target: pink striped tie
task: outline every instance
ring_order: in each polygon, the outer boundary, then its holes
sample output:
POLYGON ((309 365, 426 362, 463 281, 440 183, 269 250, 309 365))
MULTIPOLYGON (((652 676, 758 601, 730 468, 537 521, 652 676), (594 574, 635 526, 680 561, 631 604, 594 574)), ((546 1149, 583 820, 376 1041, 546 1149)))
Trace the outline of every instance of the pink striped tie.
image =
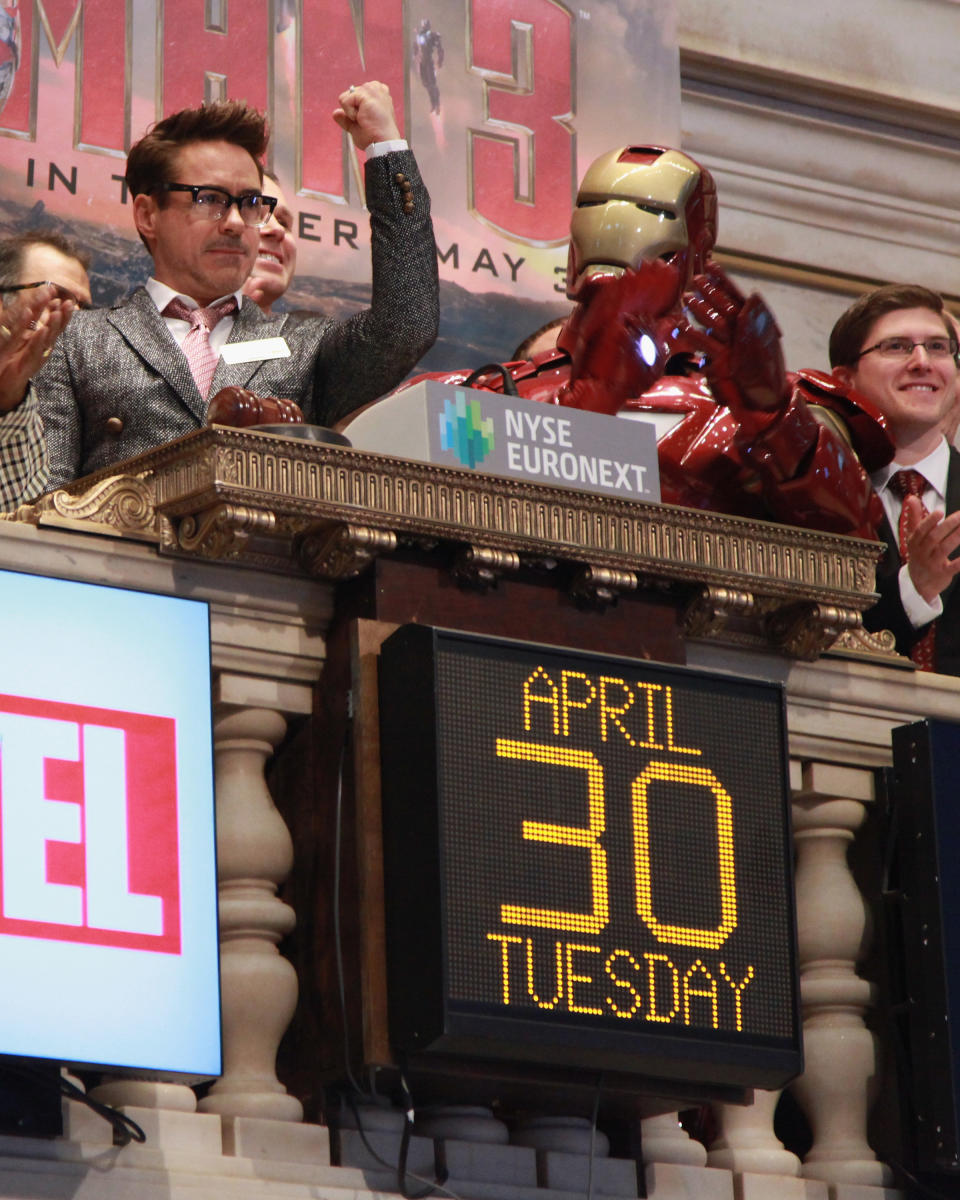
POLYGON ((181 345, 201 396, 207 398, 219 356, 210 348, 209 333, 221 319, 237 310, 236 298, 231 296, 207 308, 189 308, 180 297, 174 297, 166 306, 162 315, 188 321, 192 325, 181 345))

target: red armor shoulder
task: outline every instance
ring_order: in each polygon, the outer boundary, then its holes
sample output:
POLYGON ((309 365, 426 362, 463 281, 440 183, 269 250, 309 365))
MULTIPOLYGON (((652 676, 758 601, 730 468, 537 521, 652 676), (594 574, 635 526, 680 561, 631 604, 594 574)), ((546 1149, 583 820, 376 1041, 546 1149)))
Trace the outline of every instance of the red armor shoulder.
POLYGON ((851 443, 866 471, 872 473, 888 463, 893 457, 895 449, 885 417, 871 401, 851 387, 829 374, 817 370, 803 369, 788 376, 795 394, 800 394, 808 403, 826 408, 841 418, 849 432, 851 443))

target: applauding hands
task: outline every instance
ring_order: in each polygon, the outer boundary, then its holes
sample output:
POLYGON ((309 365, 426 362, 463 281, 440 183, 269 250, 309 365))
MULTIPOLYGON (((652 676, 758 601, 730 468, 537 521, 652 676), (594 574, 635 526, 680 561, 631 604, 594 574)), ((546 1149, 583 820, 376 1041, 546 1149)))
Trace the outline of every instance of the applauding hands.
POLYGON ((0 412, 8 412, 17 406, 23 398, 30 380, 49 355, 57 336, 61 333, 77 306, 74 300, 62 298, 62 290, 50 283, 41 287, 21 292, 14 301, 0 308, 0 412))

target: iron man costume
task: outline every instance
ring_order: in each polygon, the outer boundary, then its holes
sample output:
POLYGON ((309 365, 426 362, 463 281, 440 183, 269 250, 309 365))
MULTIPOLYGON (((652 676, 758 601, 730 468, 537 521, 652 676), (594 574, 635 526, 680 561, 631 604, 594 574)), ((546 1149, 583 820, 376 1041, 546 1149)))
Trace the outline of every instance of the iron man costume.
POLYGON ((607 153, 590 166, 581 184, 571 222, 566 294, 576 303, 553 350, 527 360, 425 377, 653 422, 657 428, 662 502, 783 521, 826 531, 874 538, 884 515, 868 476, 894 456, 881 414, 864 398, 827 375, 811 371, 786 375, 776 322, 759 295, 744 298, 709 256, 716 239, 716 188, 708 171, 680 152, 659 147, 630 147, 607 153))

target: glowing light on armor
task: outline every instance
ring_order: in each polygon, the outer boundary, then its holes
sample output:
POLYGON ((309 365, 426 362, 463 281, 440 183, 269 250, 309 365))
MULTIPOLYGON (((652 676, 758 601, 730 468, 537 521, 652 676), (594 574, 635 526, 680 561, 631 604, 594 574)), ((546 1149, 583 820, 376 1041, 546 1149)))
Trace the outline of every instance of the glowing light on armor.
POLYGON ((639 352, 643 360, 648 366, 652 366, 656 363, 657 351, 655 342, 648 334, 644 334, 639 338, 638 345, 639 352))

